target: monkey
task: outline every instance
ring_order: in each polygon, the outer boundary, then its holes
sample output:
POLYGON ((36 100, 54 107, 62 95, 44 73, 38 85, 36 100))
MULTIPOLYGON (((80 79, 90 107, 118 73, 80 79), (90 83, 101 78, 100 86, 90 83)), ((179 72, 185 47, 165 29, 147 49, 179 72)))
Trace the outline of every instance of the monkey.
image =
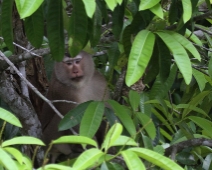
MULTIPOLYGON (((49 84, 49 89, 46 97, 50 100, 64 100, 73 101, 78 103, 82 103, 91 100, 95 100, 100 101, 104 99, 105 100, 109 98, 109 92, 107 88, 107 83, 103 75, 98 72, 95 68, 93 60, 91 55, 83 51, 82 51, 75 57, 70 59, 70 55, 66 54, 62 62, 56 62, 54 65, 53 72, 51 80, 49 84)), ((59 117, 50 107, 47 103, 44 103, 42 110, 41 121, 43 132, 43 139, 46 144, 48 144, 53 140, 65 135, 71 135, 71 130, 63 131, 58 131, 58 125, 60 121, 59 117)), ((53 146, 50 152, 51 156, 51 162, 55 162, 57 158, 60 154, 69 155, 75 150, 74 145, 63 144, 54 145, 53 146)), ((54 103, 55 106, 63 116, 77 105, 70 103, 54 103)), ((105 132, 100 132, 97 134, 102 134, 105 132)), ((103 140, 101 135, 100 140, 103 140)))

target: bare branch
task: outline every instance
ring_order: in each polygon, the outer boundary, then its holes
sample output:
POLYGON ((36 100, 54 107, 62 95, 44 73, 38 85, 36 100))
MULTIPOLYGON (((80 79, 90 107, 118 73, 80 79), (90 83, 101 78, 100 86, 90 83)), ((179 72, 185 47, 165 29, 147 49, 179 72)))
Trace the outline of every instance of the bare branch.
POLYGON ((167 156, 171 155, 172 157, 172 159, 174 159, 176 154, 183 150, 184 149, 189 147, 200 146, 205 146, 212 147, 212 141, 211 139, 199 138, 194 138, 196 139, 192 139, 178 143, 171 146, 167 148, 166 148, 165 152, 165 156, 167 156))

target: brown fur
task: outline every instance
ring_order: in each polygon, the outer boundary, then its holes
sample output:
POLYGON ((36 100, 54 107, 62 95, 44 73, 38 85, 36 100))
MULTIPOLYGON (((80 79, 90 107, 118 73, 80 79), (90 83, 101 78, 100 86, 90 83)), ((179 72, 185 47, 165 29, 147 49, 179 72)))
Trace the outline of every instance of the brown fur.
MULTIPOLYGON (((47 97, 50 100, 64 100, 73 101, 78 103, 82 103, 91 100, 96 100, 100 101, 104 99, 108 99, 108 91, 104 97, 107 84, 103 76, 98 72, 94 68, 94 64, 91 55, 81 51, 78 55, 83 57, 79 64, 75 63, 75 65, 72 63, 71 67, 63 62, 56 63, 54 69, 47 97), (76 75, 83 76, 78 80, 72 80, 76 75)), ((43 129, 43 138, 44 142, 48 144, 51 140, 56 139, 64 135, 69 135, 72 133, 68 130, 58 132, 58 125, 61 120, 57 114, 55 114, 53 110, 45 103, 43 106, 42 113, 41 122, 43 129)), ((54 162, 59 154, 63 153, 63 154, 67 155, 73 152, 74 148, 70 145, 61 144, 63 145, 54 145, 51 151, 52 155, 53 155, 52 162, 54 162)), ((75 104, 65 103, 54 103, 55 107, 59 110, 61 114, 65 115, 65 114, 76 106, 75 104)), ((65 61, 68 60, 67 58, 63 60, 65 61)))

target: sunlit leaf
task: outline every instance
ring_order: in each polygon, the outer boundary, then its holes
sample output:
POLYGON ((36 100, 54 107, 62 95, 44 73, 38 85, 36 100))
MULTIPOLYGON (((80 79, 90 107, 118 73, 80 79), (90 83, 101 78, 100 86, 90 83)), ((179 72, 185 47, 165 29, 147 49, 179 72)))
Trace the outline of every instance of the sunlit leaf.
POLYGON ((127 70, 126 78, 125 82, 126 81, 127 86, 130 86, 140 79, 144 72, 151 58, 155 40, 155 35, 151 32, 147 30, 141 30, 136 36, 133 43, 130 54, 129 59, 127 70))
POLYGON ((160 0, 142 0, 140 1, 139 10, 143 10, 148 9, 154 6, 160 2, 160 0))
POLYGON ((162 19, 164 18, 163 15, 163 10, 160 4, 159 3, 154 6, 150 8, 151 13, 152 12, 157 16, 162 19))
POLYGON ((83 136, 76 136, 72 135, 74 136, 63 136, 55 140, 54 139, 52 143, 55 144, 69 143, 78 144, 87 144, 97 147, 97 145, 96 141, 87 137, 83 136))
POLYGON ((22 127, 21 123, 20 122, 17 117, 16 118, 13 114, 6 110, 2 108, 0 108, 0 119, 1 119, 13 125, 20 127, 22 127))
POLYGON ((139 158, 136 153, 133 153, 135 152, 128 150, 124 150, 126 151, 122 151, 121 153, 124 158, 125 161, 129 170, 146 170, 146 169, 143 163, 139 158))
POLYGON ((113 11, 117 4, 117 1, 115 0, 105 0, 106 3, 109 8, 109 9, 113 11))
POLYGON ((76 160, 73 165, 73 168, 78 169, 87 169, 89 166, 94 165, 96 164, 94 163, 98 162, 98 159, 103 155, 105 154, 100 150, 95 148, 93 148, 88 150, 87 150, 82 153, 76 160))
POLYGON ((128 150, 135 152, 139 157, 140 157, 158 166, 163 169, 168 170, 172 170, 170 169, 177 170, 183 170, 183 168, 181 167, 176 163, 172 160, 158 153, 148 149, 142 148, 132 148, 128 150))
POLYGON ((0 161, 1 159, 0 164, 3 165, 6 169, 11 170, 18 170, 18 168, 15 162, 8 153, 6 153, 0 146, 0 161))
POLYGON ((96 8, 96 4, 95 0, 82 0, 84 4, 86 12, 88 17, 92 18, 94 14, 96 8))
POLYGON ((167 45, 169 49, 172 53, 174 57, 176 63, 179 69, 183 76, 186 83, 187 84, 189 84, 191 82, 192 74, 192 69, 190 60, 187 53, 186 52, 182 45, 177 41, 170 35, 166 32, 157 32, 157 33, 159 36, 164 42, 167 45))
POLYGON ((192 13, 192 7, 191 0, 182 0, 181 3, 182 1, 183 9, 183 20, 185 24, 191 17, 192 13))
POLYGON ((15 0, 16 4, 19 14, 22 19, 27 17, 34 13, 40 6, 43 2, 45 0, 29 0, 31 1, 27 0, 15 0))
POLYGON ((44 146, 45 144, 39 139, 34 137, 28 136, 18 136, 20 137, 15 137, 9 140, 7 140, 2 143, 2 147, 10 146, 10 145, 25 144, 31 144, 44 146))

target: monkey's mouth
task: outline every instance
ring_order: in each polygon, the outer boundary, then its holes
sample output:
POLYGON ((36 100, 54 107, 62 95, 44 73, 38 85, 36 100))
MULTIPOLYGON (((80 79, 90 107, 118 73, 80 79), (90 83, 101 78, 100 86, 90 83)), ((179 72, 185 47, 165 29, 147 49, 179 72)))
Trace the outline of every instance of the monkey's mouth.
POLYGON ((71 78, 72 81, 82 81, 80 80, 84 77, 83 76, 79 76, 77 77, 71 78))

